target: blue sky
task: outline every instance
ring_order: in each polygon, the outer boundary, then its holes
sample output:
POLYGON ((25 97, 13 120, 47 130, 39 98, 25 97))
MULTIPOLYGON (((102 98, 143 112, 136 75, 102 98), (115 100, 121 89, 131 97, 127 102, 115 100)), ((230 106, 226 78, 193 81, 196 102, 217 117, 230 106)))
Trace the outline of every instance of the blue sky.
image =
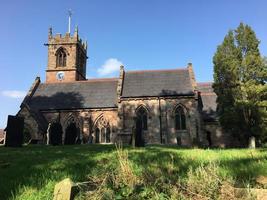
POLYGON ((1 71, 0 88, 0 128, 5 127, 8 114, 16 114, 26 91, 28 91, 36 76, 40 76, 42 81, 45 81, 45 71, 47 63, 47 48, 43 44, 47 42, 48 28, 53 26, 53 32, 65 34, 67 30, 67 10, 71 8, 73 12, 72 23, 72 32, 74 29, 74 25, 78 25, 80 37, 88 41, 87 78, 117 76, 116 68, 121 62, 127 70, 177 68, 184 67, 189 62, 193 63, 197 81, 212 81, 213 71, 212 58, 217 47, 222 41, 229 29, 235 29, 241 21, 251 26, 261 41, 260 48, 262 55, 267 56, 267 1, 263 0, 159 0, 96 0, 84 1, 80 0, 70 1, 37 1, 1 0, 0 24, 1 28, 0 37, 0 67, 1 71))

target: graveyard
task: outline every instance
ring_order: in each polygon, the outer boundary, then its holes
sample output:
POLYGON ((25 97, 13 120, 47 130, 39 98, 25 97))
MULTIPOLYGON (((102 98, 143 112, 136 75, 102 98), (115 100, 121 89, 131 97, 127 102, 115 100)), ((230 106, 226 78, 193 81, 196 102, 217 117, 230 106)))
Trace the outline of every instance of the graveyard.
POLYGON ((1 2, 2 9, 1 54, 1 70, 0 99, 1 104, 0 121, 0 200, 177 200, 267 200, 267 11, 267 0, 245 1, 239 0, 233 1, 137 1, 14 1, 10 0, 1 2))
MULTIPOLYGON (((95 177, 99 178, 106 174, 111 175, 116 173, 116 166, 119 161, 117 151, 115 145, 94 145, 80 145, 48 146, 30 145, 19 148, 0 147, 0 199, 20 199, 24 200, 39 199, 53 199, 53 191, 56 183, 68 177, 75 182, 85 182, 95 177)), ((142 189, 133 191, 132 194, 154 195, 158 194, 163 196, 163 199, 171 199, 173 191, 167 188, 166 185, 172 185, 178 181, 182 182, 188 179, 191 172, 201 167, 209 166, 213 162, 216 166, 216 172, 218 176, 230 181, 237 187, 252 187, 263 188, 256 181, 259 176, 267 176, 267 149, 262 148, 256 149, 229 149, 225 150, 217 149, 184 149, 173 146, 152 145, 144 148, 133 148, 129 146, 124 146, 122 152, 127 152, 127 156, 132 169, 132 175, 138 179, 143 181, 142 189)), ((116 199, 120 195, 122 199, 127 197, 131 191, 116 188, 116 199)), ((84 199, 83 194, 79 194, 76 199, 84 199)), ((121 173, 124 173, 122 169, 121 173)))

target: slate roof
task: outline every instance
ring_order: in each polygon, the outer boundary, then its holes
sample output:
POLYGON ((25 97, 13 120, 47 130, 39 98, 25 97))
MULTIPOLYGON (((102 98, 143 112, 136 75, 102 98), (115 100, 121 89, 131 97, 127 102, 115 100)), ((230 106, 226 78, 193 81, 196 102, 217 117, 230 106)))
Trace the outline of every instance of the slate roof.
POLYGON ((200 91, 201 98, 203 106, 202 113, 203 119, 206 121, 213 121, 217 120, 217 114, 216 112, 217 104, 216 102, 217 96, 214 92, 212 87, 212 83, 197 83, 197 87, 198 91, 200 91))
POLYGON ((31 109, 38 110, 64 109, 94 108, 108 108, 117 106, 117 98, 116 94, 117 86, 117 79, 94 79, 86 81, 80 81, 61 83, 41 83, 38 87, 33 96, 28 103, 31 109))
POLYGON ((142 97, 173 96, 190 95, 194 95, 192 84, 191 85, 188 69, 174 69, 172 70, 160 70, 138 71, 131 71, 125 72, 124 79, 122 94, 122 97, 142 97))

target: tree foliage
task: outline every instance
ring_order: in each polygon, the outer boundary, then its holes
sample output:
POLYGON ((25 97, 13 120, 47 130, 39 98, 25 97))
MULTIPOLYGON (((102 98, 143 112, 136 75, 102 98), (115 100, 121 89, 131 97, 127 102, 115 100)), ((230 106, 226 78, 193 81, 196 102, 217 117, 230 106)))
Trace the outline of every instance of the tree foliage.
POLYGON ((267 64, 266 59, 262 59, 259 49, 260 42, 257 38, 255 32, 247 25, 240 23, 236 30, 230 30, 224 39, 223 43, 219 45, 213 58, 214 70, 214 82, 213 87, 216 94, 217 94, 218 112, 221 124, 224 128, 239 138, 247 139, 252 136, 253 136, 259 139, 266 135, 266 131, 267 85, 267 64))

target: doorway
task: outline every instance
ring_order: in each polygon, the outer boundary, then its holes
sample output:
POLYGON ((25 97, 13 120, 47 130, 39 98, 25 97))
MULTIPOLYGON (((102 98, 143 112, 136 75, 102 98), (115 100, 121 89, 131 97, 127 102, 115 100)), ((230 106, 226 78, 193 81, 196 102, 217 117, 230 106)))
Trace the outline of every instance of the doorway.
POLYGON ((65 137, 64 144, 68 144, 66 145, 70 144, 69 145, 77 143, 76 142, 76 141, 78 134, 78 130, 75 123, 70 123, 66 129, 65 133, 65 137))
POLYGON ((136 123, 136 127, 135 142, 135 146, 139 147, 144 146, 145 143, 144 138, 144 130, 147 130, 147 112, 145 108, 141 107, 137 110, 136 115, 137 113, 136 123))

